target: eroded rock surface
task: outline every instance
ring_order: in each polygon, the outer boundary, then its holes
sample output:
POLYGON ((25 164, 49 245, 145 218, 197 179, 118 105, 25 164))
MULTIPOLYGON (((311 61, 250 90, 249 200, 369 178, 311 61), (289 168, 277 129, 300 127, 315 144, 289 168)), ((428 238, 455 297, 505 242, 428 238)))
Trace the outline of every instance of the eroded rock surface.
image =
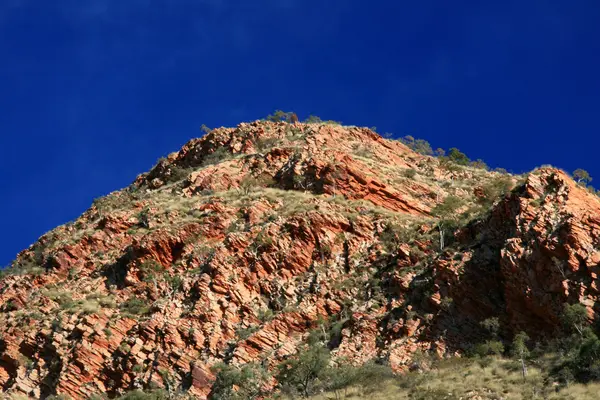
POLYGON ((517 187, 508 195, 496 200, 489 212, 459 231, 454 246, 437 251, 437 221, 431 211, 449 195, 459 196, 474 206, 487 195, 480 187, 505 175, 469 167, 449 168, 435 158, 417 154, 399 142, 384 139, 367 129, 324 124, 292 124, 258 122, 219 129, 192 141, 137 178, 130 187, 99 200, 75 222, 56 228, 18 256, 12 269, 0 280, 0 386, 3 392, 41 398, 60 393, 79 400, 97 392, 114 396, 136 388, 164 387, 170 390, 182 389, 202 399, 209 395, 214 377, 210 367, 221 361, 236 365, 257 361, 272 371, 322 319, 334 319, 342 325, 332 353, 359 364, 375 359, 387 360, 397 372, 408 369, 415 351, 436 351, 439 355, 460 353, 469 337, 477 334, 477 323, 491 315, 501 315, 507 329, 548 332, 558 323, 557 316, 564 302, 577 300, 589 305, 590 318, 594 318, 598 284, 600 200, 560 171, 546 168, 531 174, 524 183, 509 177, 517 187))

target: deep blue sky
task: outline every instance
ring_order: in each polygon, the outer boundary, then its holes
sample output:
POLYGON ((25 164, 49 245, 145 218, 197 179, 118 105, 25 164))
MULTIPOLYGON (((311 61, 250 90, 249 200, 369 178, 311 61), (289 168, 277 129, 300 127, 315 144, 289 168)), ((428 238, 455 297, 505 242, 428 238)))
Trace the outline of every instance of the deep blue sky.
POLYGON ((378 131, 424 138, 437 147, 458 147, 473 158, 482 158, 492 166, 520 172, 548 163, 570 170, 585 168, 600 181, 600 167, 595 163, 600 143, 600 7, 598 0, 439 1, 355 0, 1 0, 0 5, 0 203, 1 223, 0 264, 5 264, 47 230, 77 217, 97 197, 128 185, 138 173, 148 170, 160 156, 166 155, 200 133, 200 125, 225 126, 260 118, 277 109, 294 110, 302 117, 312 114, 354 125, 378 126, 378 131))

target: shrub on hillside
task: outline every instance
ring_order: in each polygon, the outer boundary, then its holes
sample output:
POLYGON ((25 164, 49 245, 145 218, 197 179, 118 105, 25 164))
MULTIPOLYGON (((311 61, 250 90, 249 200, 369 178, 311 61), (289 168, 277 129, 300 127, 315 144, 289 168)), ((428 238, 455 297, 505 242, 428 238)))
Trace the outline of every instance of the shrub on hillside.
POLYGON ((487 183, 482 187, 483 197, 478 199, 479 203, 485 206, 489 206, 495 202, 496 200, 505 195, 511 191, 514 185, 512 179, 508 176, 501 176, 487 183))
POLYGON ((588 184, 593 180, 589 173, 585 170, 581 169, 578 169, 574 171, 573 176, 577 182, 585 186, 586 185, 588 184))
POLYGON ((453 232, 458 226, 460 216, 457 211, 464 205, 464 201, 460 198, 456 196, 447 196, 443 202, 437 205, 432 209, 431 214, 439 218, 438 223, 438 228, 440 235, 440 250, 443 250, 446 244, 446 235, 453 232))
POLYGON ((285 112, 280 110, 276 110, 273 114, 268 115, 265 119, 265 120, 273 122, 288 122, 292 123, 298 121, 298 119, 297 115, 293 112, 285 112))
POLYGON ((398 140, 414 151, 420 154, 425 155, 433 155, 433 151, 430 144, 426 141, 422 139, 416 139, 412 136, 408 135, 398 140))
POLYGON ((240 367, 219 363, 211 368, 212 372, 215 373, 216 377, 211 391, 210 398, 216 400, 249 400, 262 398, 267 394, 262 388, 271 376, 260 366, 255 364, 247 364, 240 367))
POLYGON ((202 162, 202 166, 207 167, 205 166, 213 165, 225 160, 229 159, 232 155, 224 147, 220 147, 215 149, 212 153, 205 155, 202 162))
POLYGON ((150 308, 144 300, 137 298, 133 297, 121 304, 120 309, 124 312, 131 315, 144 315, 150 313, 150 308))
POLYGON ((311 115, 303 122, 308 123, 323 123, 323 121, 320 117, 312 115, 311 115))
POLYGON ((446 156, 448 160, 457 164, 460 165, 466 166, 470 164, 471 160, 462 152, 456 148, 451 148, 449 151, 447 156, 446 156))

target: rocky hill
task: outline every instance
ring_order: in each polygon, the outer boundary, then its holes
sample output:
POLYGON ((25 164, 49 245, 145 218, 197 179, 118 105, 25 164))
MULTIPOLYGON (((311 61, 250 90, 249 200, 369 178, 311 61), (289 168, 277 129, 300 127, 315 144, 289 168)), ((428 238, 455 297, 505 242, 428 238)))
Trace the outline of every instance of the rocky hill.
POLYGON ((254 122, 212 130, 168 156, 126 188, 98 200, 76 220, 52 230, 19 255, 0 280, 0 386, 4 393, 39 398, 61 395, 80 400, 101 393, 113 398, 133 389, 164 388, 168 393, 183 392, 200 399, 211 395, 216 377, 215 366, 259 365, 269 376, 262 382, 266 391, 278 387, 274 372, 283 361, 293 356, 314 330, 328 330, 327 345, 333 358, 358 365, 373 362, 389 365, 396 373, 410 370, 415 354, 462 355, 487 335, 480 322, 497 318, 499 338, 510 341, 517 332, 524 331, 532 338, 552 337, 560 328, 564 304, 584 304, 590 321, 595 319, 600 257, 600 199, 557 168, 542 168, 522 176, 492 171, 454 156, 434 157, 417 153, 400 141, 385 139, 368 129, 327 123, 254 122))

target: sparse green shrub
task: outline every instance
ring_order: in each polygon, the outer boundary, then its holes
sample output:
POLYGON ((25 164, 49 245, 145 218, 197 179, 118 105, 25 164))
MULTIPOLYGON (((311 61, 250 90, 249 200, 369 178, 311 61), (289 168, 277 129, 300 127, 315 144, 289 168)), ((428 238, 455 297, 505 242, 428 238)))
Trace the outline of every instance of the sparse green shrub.
POLYGON ((200 128, 200 129, 204 134, 208 134, 212 131, 207 125, 203 124, 202 124, 200 128))
POLYGON ((510 192, 514 186, 511 178, 507 176, 502 176, 490 182, 486 183, 483 187, 484 199, 479 200, 489 205, 490 204, 500 197, 510 192))
POLYGON ((448 153, 447 158, 451 161, 459 165, 463 165, 465 166, 470 164, 470 159, 462 152, 456 148, 451 148, 448 153))
POLYGON ((136 364, 132 369, 132 371, 136 373, 140 373, 143 372, 144 368, 144 365, 142 364, 136 364))
POLYGON ((535 198, 530 201, 530 203, 532 206, 537 208, 541 206, 544 200, 543 198, 535 198))
POLYGON ((253 325, 246 328, 241 328, 237 330, 236 329, 236 334, 240 340, 244 340, 248 339, 251 335, 258 331, 259 327, 260 326, 253 325))
POLYGON ((386 251, 391 252, 396 250, 398 246, 404 243, 409 243, 415 239, 417 235, 417 232, 409 227, 407 227, 392 223, 388 223, 383 231, 379 237, 381 242, 383 246, 386 251))
POLYGON ((149 208, 145 208, 139 212, 136 216, 138 220, 138 225, 143 228, 148 229, 149 227, 149 208))
POLYGON ((25 369, 29 371, 33 369, 35 364, 34 361, 27 357, 23 355, 21 355, 20 357, 19 355, 18 361, 19 365, 23 366, 25 369))
POLYGON ((320 117, 312 115, 311 115, 303 122, 308 123, 323 123, 323 121, 320 117))
POLYGON ((260 366, 253 364, 247 364, 241 367, 237 367, 220 363, 210 368, 216 376, 212 389, 210 398, 216 400, 251 400, 260 398, 266 394, 262 389, 264 383, 268 380, 269 376, 267 372, 260 366))
POLYGON ((574 170, 573 177, 576 179, 577 183, 583 184, 584 186, 588 184, 593 180, 589 173, 585 170, 581 169, 574 170))
POLYGON ((433 151, 430 144, 426 141, 421 139, 416 139, 412 136, 408 135, 398 140, 414 151, 420 154, 425 155, 433 155, 433 151))
POLYGON ((171 398, 168 392, 164 390, 158 390, 150 392, 144 392, 140 390, 135 390, 117 398, 117 400, 167 400, 171 398))
POLYGON ((364 158, 371 158, 374 154, 370 147, 362 145, 358 145, 353 151, 356 156, 364 158))
POLYGON ((500 328, 500 323, 498 318, 497 317, 494 317, 483 320, 480 324, 487 332, 490 337, 494 339, 497 339, 499 334, 500 328))
POLYGON ((275 122, 291 122, 298 121, 296 114, 292 112, 285 112, 280 110, 276 110, 273 114, 268 115, 265 119, 268 121, 275 122))
POLYGON ((120 309, 124 312, 128 314, 135 315, 144 315, 150 313, 150 308, 144 300, 135 297, 133 297, 121 304, 120 309))
POLYGON ((178 275, 174 275, 172 276, 168 276, 167 275, 166 280, 173 291, 179 291, 182 289, 183 285, 183 279, 178 275))
POLYGON ((273 178, 267 174, 263 174, 256 177, 249 175, 246 176, 240 181, 239 186, 240 191, 245 195, 247 195, 254 190, 260 188, 268 187, 273 185, 273 178))
POLYGON ((19 307, 16 302, 12 301, 14 300, 10 300, 4 304, 3 308, 2 308, 4 312, 8 312, 15 311, 19 309, 19 307))
POLYGON ((140 264, 138 268, 141 274, 141 280, 145 282, 152 282, 156 280, 158 275, 163 273, 165 269, 160 263, 153 259, 147 259, 140 264))
POLYGON ((480 356, 483 357, 490 355, 502 355, 505 350, 503 343, 497 340, 488 340, 475 346, 475 353, 480 356))
POLYGON ((276 146, 279 140, 278 139, 273 137, 274 138, 259 138, 255 143, 255 147, 258 152, 264 152, 276 146))
POLYGON ((29 275, 38 276, 44 274, 44 269, 38 265, 30 262, 28 263, 19 262, 6 267, 0 269, 0 278, 7 276, 16 276, 29 275))
POLYGON ((488 166, 487 165, 483 160, 479 159, 475 161, 471 161, 470 164, 472 167, 481 169, 488 170, 488 166))
POLYGON ((166 182, 171 183, 178 182, 187 178, 192 170, 191 168, 186 168, 175 165, 171 165, 164 177, 166 182))
POLYGON ((443 250, 446 244, 445 236, 449 232, 453 232, 457 227, 459 216, 457 212, 464 204, 464 201, 460 198, 456 196, 447 196, 443 202, 437 205, 432 209, 431 214, 439 218, 438 223, 438 228, 440 235, 440 249, 443 250))
POLYGON ((211 165, 213 165, 231 158, 232 154, 224 147, 219 147, 212 152, 212 153, 205 155, 202 162, 202 166, 205 167, 211 165))
POLYGON ((563 310, 561 318, 563 325, 567 331, 572 333, 576 333, 580 336, 584 336, 584 329, 590 324, 589 320, 587 310, 583 304, 579 303, 571 304, 565 304, 563 310))
POLYGON ((259 312, 257 318, 263 323, 271 321, 275 316, 272 310, 268 308, 263 310, 261 309, 259 312))
POLYGON ((119 345, 118 349, 123 353, 128 353, 131 351, 131 347, 128 343, 124 342, 123 342, 119 345))
POLYGON ((320 391, 322 388, 318 382, 327 376, 327 370, 330 360, 330 355, 328 350, 324 347, 318 344, 314 344, 302 350, 295 356, 287 359, 280 365, 277 380, 281 387, 282 392, 293 396, 299 394, 304 397, 308 397, 320 391))
POLYGON ((246 176, 241 180, 239 184, 239 188, 241 192, 243 195, 247 195, 253 190, 259 186, 259 180, 254 177, 250 176, 246 176))
POLYGON ((272 238, 264 231, 260 231, 257 235, 253 242, 250 246, 250 250, 254 252, 258 253, 272 246, 274 242, 272 238))
POLYGON ((417 175, 417 171, 415 169, 409 168, 404 170, 403 169, 402 174, 403 176, 409 179, 414 179, 416 176, 417 175))

